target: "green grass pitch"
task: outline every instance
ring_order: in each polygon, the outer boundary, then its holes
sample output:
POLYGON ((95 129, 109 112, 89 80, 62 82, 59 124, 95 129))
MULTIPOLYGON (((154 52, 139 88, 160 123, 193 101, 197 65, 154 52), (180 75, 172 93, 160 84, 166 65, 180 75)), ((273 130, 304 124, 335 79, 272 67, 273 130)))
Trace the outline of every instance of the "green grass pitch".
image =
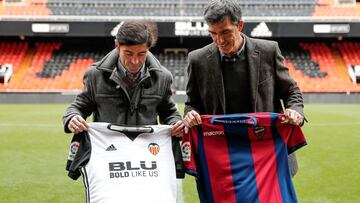
MULTIPOLYGON (((85 198, 82 180, 74 181, 67 177, 65 170, 65 162, 68 152, 68 146, 72 136, 64 134, 61 120, 62 114, 67 105, 52 104, 46 105, 35 104, 29 105, 4 105, 0 106, 0 202, 13 203, 24 202, 29 203, 52 202, 85 202, 85 198)), ((299 164, 299 171, 294 179, 294 183, 299 201, 306 203, 356 203, 360 202, 360 115, 360 105, 335 105, 307 104, 305 109, 309 122, 302 128, 308 140, 308 145, 297 152, 299 164)), ((185 203, 197 203, 198 199, 193 178, 188 175, 184 181, 183 192, 185 203)), ((179 108, 181 112, 184 106, 180 104, 179 108)))

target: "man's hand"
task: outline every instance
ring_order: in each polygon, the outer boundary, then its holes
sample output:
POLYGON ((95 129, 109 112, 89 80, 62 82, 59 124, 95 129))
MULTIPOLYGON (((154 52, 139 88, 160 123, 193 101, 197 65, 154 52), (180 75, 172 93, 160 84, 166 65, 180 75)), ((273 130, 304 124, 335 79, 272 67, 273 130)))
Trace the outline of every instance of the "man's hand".
POLYGON ((294 110, 290 109, 285 109, 285 110, 284 114, 288 121, 288 123, 289 123, 293 125, 302 125, 303 121, 304 121, 304 117, 299 113, 294 110))
POLYGON ((182 120, 180 120, 176 122, 172 127, 170 131, 171 136, 181 137, 183 128, 184 128, 184 125, 182 120))
POLYGON ((193 109, 192 111, 188 112, 184 118, 183 120, 186 127, 190 128, 194 126, 199 125, 202 123, 200 115, 195 111, 193 109))
POLYGON ((69 120, 68 128, 72 133, 77 134, 84 131, 87 131, 89 126, 88 125, 84 119, 80 116, 78 115, 74 115, 76 116, 72 117, 70 121, 69 120))

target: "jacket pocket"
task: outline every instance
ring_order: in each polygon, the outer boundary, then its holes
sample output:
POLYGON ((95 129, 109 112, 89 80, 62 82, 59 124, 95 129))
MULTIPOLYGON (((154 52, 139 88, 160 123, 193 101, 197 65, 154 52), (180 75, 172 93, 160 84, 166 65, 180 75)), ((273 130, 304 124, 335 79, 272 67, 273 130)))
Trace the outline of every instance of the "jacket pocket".
POLYGON ((259 83, 258 88, 257 107, 257 111, 271 111, 272 109, 272 107, 271 107, 273 103, 275 86, 274 81, 275 81, 273 76, 266 78, 265 80, 259 83))
POLYGON ((157 97, 161 98, 163 96, 163 92, 162 92, 158 89, 153 88, 149 88, 147 89, 143 89, 142 96, 143 97, 147 97, 145 98, 152 97, 157 97))
MULTIPOLYGON (((271 77, 269 77, 263 81, 259 83, 258 87, 258 91, 261 97, 265 97, 264 96, 268 97, 272 97, 274 93, 274 79, 272 75, 271 77)), ((266 98, 261 98, 264 99, 266 98)))
POLYGON ((149 95, 143 94, 141 98, 140 104, 141 103, 144 107, 145 105, 147 110, 153 109, 154 111, 156 108, 160 103, 162 99, 162 97, 158 95, 149 95))
POLYGON ((95 97, 97 107, 99 114, 107 115, 126 111, 128 105, 122 95, 115 95, 101 94, 97 94, 95 97))
POLYGON ((262 86, 267 85, 273 81, 273 76, 270 76, 268 77, 263 80, 259 82, 259 88, 262 86))

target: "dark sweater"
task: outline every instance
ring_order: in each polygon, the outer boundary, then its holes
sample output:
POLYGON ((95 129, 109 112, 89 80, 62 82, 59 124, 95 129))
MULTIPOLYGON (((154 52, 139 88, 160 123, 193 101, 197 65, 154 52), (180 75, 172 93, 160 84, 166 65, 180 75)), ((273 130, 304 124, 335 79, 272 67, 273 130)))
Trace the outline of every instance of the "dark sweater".
POLYGON ((237 113, 247 113, 251 111, 250 87, 249 84, 248 64, 245 53, 243 50, 238 59, 234 62, 228 62, 222 61, 221 63, 223 78, 225 93, 225 98, 226 114, 237 113))

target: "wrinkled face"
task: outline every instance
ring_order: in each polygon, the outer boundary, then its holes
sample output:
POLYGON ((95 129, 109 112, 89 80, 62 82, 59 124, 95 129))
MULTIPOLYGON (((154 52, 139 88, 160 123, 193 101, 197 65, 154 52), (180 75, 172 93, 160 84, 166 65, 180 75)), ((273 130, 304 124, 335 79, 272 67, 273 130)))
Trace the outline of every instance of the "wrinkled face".
POLYGON ((121 45, 117 44, 117 46, 119 50, 120 60, 122 64, 130 73, 135 74, 139 72, 139 71, 143 66, 145 62, 147 54, 149 48, 146 42, 145 44, 131 45, 121 45))
POLYGON ((213 41, 218 47, 221 52, 227 55, 230 55, 237 52, 240 48, 243 42, 243 39, 240 34, 243 28, 243 21, 240 21, 238 25, 233 24, 228 17, 222 21, 218 23, 214 24, 208 24, 208 29, 211 37, 213 41))

